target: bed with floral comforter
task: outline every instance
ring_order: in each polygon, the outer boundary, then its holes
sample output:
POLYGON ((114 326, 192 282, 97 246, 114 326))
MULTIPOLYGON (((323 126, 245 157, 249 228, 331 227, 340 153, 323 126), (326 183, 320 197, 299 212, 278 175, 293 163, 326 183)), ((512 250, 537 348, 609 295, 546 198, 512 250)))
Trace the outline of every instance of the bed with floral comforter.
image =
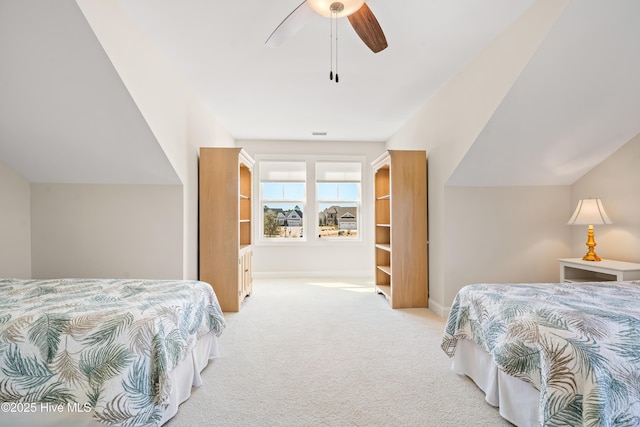
POLYGON ((129 426, 156 425, 162 418, 172 386, 167 375, 192 351, 200 337, 210 334, 220 335, 225 327, 225 320, 213 290, 209 284, 196 281, 80 279, 41 280, 0 279, 0 401, 5 409, 44 411, 58 407, 68 410, 89 410, 94 420, 104 424, 129 426))
POLYGON ((497 366, 506 373, 527 382, 540 392, 538 412, 540 425, 549 426, 623 426, 640 425, 640 282, 596 282, 590 283, 534 284, 477 284, 464 287, 456 296, 449 315, 441 347, 450 356, 454 355, 458 340, 468 338, 489 354, 497 366))

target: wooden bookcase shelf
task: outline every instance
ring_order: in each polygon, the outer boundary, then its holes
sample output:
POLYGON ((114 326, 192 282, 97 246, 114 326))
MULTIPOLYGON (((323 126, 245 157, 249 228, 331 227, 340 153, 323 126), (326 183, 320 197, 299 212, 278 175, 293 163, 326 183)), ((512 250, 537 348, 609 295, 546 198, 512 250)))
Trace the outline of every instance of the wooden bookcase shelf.
POLYGON ((389 150, 372 163, 374 172, 375 258, 375 282, 377 292, 385 296, 392 308, 428 307, 427 244, 427 196, 426 151, 389 150))
POLYGON ((200 151, 199 196, 199 279, 212 285, 223 311, 228 312, 239 312, 242 301, 252 292, 252 180, 253 161, 244 150, 237 148, 225 148, 201 147, 200 151))
POLYGON ((391 267, 389 266, 383 265, 378 265, 377 267, 378 269, 383 271, 386 274, 390 276, 391 274, 391 267))

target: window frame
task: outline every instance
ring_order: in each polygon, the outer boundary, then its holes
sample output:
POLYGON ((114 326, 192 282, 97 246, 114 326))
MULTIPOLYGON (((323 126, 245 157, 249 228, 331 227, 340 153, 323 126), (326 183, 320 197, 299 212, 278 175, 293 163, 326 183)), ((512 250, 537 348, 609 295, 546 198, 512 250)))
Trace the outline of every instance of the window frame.
POLYGON ((358 155, 292 155, 254 154, 256 172, 254 174, 254 194, 258 194, 258 202, 254 206, 254 215, 258 226, 254 228, 254 246, 307 245, 361 244, 364 240, 366 231, 363 222, 363 193, 365 186, 365 179, 364 175, 367 170, 366 156, 358 155), (303 237, 294 239, 288 238, 268 238, 264 236, 264 211, 265 199, 263 199, 262 186, 263 180, 259 171, 265 162, 304 162, 306 170, 305 189, 303 212, 303 237), (353 238, 319 238, 319 202, 317 192, 316 164, 321 162, 336 163, 360 163, 360 175, 357 211, 358 236, 353 238))
MULTIPOLYGON (((340 237, 340 231, 338 231, 338 236, 325 236, 321 239, 332 241, 362 241, 362 192, 363 182, 362 172, 364 168, 364 164, 360 161, 354 160, 334 160, 320 159, 315 162, 316 167, 315 182, 314 182, 316 190, 315 204, 318 215, 326 209, 321 209, 321 205, 337 206, 344 205, 355 205, 356 213, 354 217, 356 225, 356 237, 340 237), (358 165, 357 178, 353 175, 355 171, 349 171, 349 167, 341 168, 331 167, 334 177, 330 178, 331 172, 329 172, 327 177, 320 177, 318 171, 318 163, 332 164, 335 165, 342 163, 346 165, 358 165), (336 199, 321 199, 319 188, 321 184, 336 184, 336 199), (356 199, 340 198, 340 186, 345 184, 356 184, 356 199), (336 175, 343 175, 339 180, 336 175)), ((321 225, 316 220, 316 235, 321 236, 321 225)), ((327 174, 327 169, 323 168, 323 173, 327 174)), ((340 220, 336 217, 336 223, 340 220)))
POLYGON ((299 207, 302 213, 302 229, 306 228, 307 208, 307 192, 308 166, 305 161, 298 159, 289 159, 277 158, 269 159, 267 158, 258 160, 257 187, 257 193, 259 196, 259 202, 257 208, 257 215, 259 227, 255 227, 259 230, 256 241, 263 243, 274 243, 278 244, 287 243, 293 243, 298 244, 299 242, 306 241, 306 237, 303 232, 303 236, 295 239, 284 237, 266 237, 264 231, 264 217, 265 211, 264 207, 270 203, 275 204, 285 204, 294 206, 299 207), (298 178, 268 179, 263 179, 263 172, 259 168, 268 162, 275 163, 300 163, 304 164, 304 181, 298 178), (264 199, 263 183, 279 183, 283 184, 283 199, 264 199), (284 197, 286 192, 284 186, 288 183, 303 183, 302 199, 288 199, 284 197))

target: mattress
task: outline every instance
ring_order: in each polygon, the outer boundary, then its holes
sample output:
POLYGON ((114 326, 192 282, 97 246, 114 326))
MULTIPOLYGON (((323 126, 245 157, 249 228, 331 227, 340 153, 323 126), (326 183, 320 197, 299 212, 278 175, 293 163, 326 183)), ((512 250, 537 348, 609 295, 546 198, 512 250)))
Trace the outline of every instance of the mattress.
POLYGON ((216 339, 225 328, 225 321, 212 287, 207 283, 195 281, 83 279, 38 280, 0 279, 0 421, 9 420, 29 425, 28 419, 51 420, 58 416, 74 418, 73 425, 90 425, 94 423, 129 426, 160 425, 175 414, 178 404, 187 397, 192 385, 199 385, 199 373, 209 358, 217 352, 216 339))

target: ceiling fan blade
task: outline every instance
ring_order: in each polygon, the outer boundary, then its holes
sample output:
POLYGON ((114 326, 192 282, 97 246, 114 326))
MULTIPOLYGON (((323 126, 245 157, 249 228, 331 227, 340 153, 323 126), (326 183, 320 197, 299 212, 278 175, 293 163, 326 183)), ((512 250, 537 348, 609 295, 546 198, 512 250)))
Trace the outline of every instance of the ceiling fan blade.
POLYGON ((265 42, 267 46, 275 47, 280 45, 300 30, 315 13, 305 0, 282 21, 265 42))
POLYGON ((384 34, 375 16, 365 2, 358 11, 348 16, 350 22, 355 31, 366 45, 375 53, 377 53, 385 49, 388 45, 384 34))

